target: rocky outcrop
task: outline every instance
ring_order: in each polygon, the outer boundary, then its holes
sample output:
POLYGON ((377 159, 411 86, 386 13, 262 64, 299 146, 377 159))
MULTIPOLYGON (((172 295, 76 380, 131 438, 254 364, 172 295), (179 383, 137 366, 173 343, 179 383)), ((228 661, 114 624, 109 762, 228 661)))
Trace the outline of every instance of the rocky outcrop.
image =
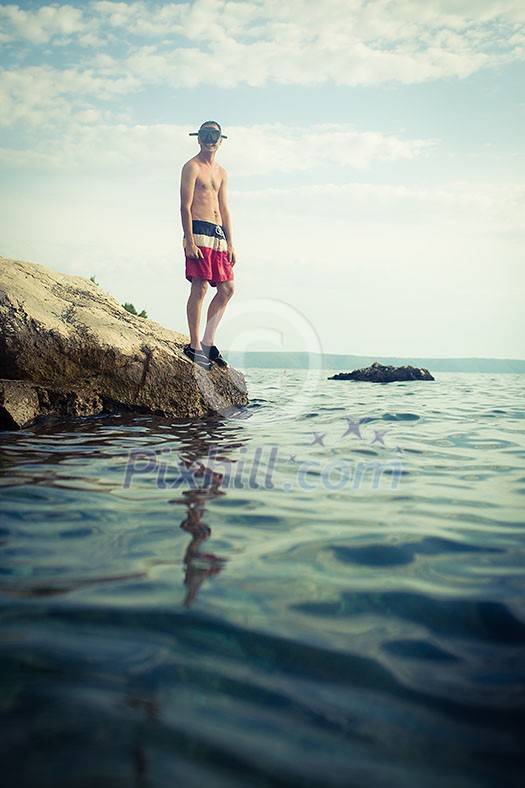
POLYGON ((425 380, 435 380, 427 369, 408 366, 395 367, 390 365, 385 366, 376 361, 369 367, 352 371, 348 373, 339 373, 329 378, 331 380, 353 380, 371 382, 378 382, 382 383, 398 381, 425 380))
POLYGON ((69 417, 95 415, 104 411, 103 401, 97 394, 87 390, 62 388, 58 387, 37 385, 27 381, 0 379, 0 429, 19 429, 44 416, 64 416, 69 417))
POLYGON ((0 258, 0 429, 14 429, 26 425, 43 415, 92 415, 103 412, 132 411, 174 417, 199 417, 226 413, 248 402, 244 377, 233 368, 221 369, 215 366, 210 373, 195 365, 183 355, 182 348, 189 341, 186 336, 167 329, 151 320, 130 314, 114 298, 88 279, 57 273, 41 265, 0 258))

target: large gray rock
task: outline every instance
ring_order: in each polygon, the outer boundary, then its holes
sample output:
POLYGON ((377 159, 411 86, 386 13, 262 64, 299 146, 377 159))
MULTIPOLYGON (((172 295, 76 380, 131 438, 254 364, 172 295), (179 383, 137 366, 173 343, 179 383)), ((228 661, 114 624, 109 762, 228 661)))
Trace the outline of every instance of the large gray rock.
POLYGON ((339 373, 329 378, 331 380, 351 380, 382 383, 398 381, 423 380, 433 381, 434 379, 428 370, 424 368, 418 368, 408 365, 399 367, 395 367, 391 365, 383 365, 376 361, 368 367, 360 369, 347 373, 339 373))
POLYGON ((0 414, 0 428, 14 429, 28 424, 40 415, 89 415, 107 411, 131 410, 173 417, 198 417, 226 413, 248 402, 244 377, 237 370, 214 368, 209 372, 199 368, 183 355, 182 348, 189 341, 186 336, 167 329, 151 320, 130 314, 110 295, 87 279, 58 273, 40 265, 0 257, 0 414))

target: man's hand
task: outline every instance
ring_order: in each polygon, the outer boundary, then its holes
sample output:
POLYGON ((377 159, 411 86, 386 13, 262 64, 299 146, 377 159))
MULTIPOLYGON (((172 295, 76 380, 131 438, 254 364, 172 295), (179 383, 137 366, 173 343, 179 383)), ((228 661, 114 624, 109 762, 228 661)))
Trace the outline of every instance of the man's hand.
POLYGON ((194 243, 188 243, 186 246, 185 253, 187 257, 191 258, 204 259, 204 255, 198 246, 194 243))
POLYGON ((228 244, 228 259, 233 268, 234 264, 235 266, 236 260, 236 253, 234 248, 232 244, 228 244))

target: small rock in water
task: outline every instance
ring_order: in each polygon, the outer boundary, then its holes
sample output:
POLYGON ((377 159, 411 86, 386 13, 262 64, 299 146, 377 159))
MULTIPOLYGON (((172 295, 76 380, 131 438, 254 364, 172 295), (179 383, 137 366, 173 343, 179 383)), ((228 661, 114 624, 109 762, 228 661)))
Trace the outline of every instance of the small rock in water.
POLYGON ((331 380, 354 380, 359 381, 384 383, 398 381, 423 380, 429 380, 433 382, 434 378, 427 369, 421 368, 416 368, 410 365, 397 367, 390 365, 383 365, 376 361, 369 367, 355 370, 347 373, 339 373, 328 378, 331 380))

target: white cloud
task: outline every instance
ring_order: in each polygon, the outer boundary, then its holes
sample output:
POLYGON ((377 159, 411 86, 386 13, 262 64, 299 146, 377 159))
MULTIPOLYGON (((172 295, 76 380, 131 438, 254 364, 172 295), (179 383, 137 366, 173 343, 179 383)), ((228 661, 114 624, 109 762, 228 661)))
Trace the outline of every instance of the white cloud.
POLYGON ((338 0, 316 4, 306 0, 284 3, 269 0, 255 4, 206 2, 202 0, 187 7, 183 28, 178 24, 171 30, 183 34, 186 40, 165 50, 152 48, 136 51, 125 60, 126 68, 148 80, 163 79, 173 85, 194 85, 202 82, 232 87, 240 84, 261 85, 271 82, 286 84, 317 84, 327 82, 351 86, 390 82, 415 83, 447 77, 463 78, 486 66, 493 66, 524 57, 520 47, 508 44, 511 34, 517 35, 520 7, 509 2, 480 3, 476 13, 468 4, 461 14, 461 4, 456 4, 455 15, 433 4, 416 4, 407 0, 344 3, 338 0))
POLYGON ((148 6, 145 2, 126 3, 122 2, 109 2, 103 1, 90 4, 93 12, 93 21, 101 27, 111 27, 132 35, 158 37, 168 33, 182 32, 182 22, 185 18, 189 10, 189 5, 185 3, 172 3, 148 6))
POLYGON ((306 221, 346 220, 348 224, 363 221, 373 223, 387 221, 409 226, 413 225, 441 227, 445 224, 456 229, 474 231, 481 236, 488 234, 517 234, 523 238, 525 223, 525 185, 508 182, 446 182, 437 186, 408 186, 401 183, 372 183, 360 180, 341 184, 324 183, 286 188, 265 188, 257 190, 237 190, 234 200, 254 214, 267 216, 273 213, 285 213, 300 216, 306 221))
POLYGON ((134 76, 122 74, 112 78, 105 74, 103 69, 90 69, 80 70, 76 68, 58 69, 47 65, 29 67, 0 73, 0 126, 9 126, 19 121, 42 128, 58 125, 62 126, 77 112, 92 108, 91 99, 107 100, 116 95, 123 95, 137 88, 138 82, 134 76))
MULTIPOLYGON (((439 4, 402 0, 324 0, 323 4, 304 0, 260 0, 256 2, 224 2, 220 0, 198 0, 186 3, 109 2, 105 0, 80 7, 69 5, 45 6, 29 12, 16 5, 0 7, 0 37, 4 42, 25 40, 34 44, 33 58, 39 45, 64 45, 71 41, 81 47, 106 48, 105 55, 113 60, 112 72, 96 73, 102 67, 77 55, 74 69, 79 75, 91 69, 91 100, 104 99, 110 93, 120 93, 119 84, 134 92, 147 84, 168 84, 174 86, 193 86, 204 83, 230 87, 242 84, 257 86, 272 82, 303 85, 331 82, 341 85, 367 85, 388 82, 415 83, 449 77, 465 78, 479 69, 525 58, 520 24, 525 20, 525 5, 517 0, 443 0, 439 4)), ((56 99, 76 103, 76 84, 57 78, 56 99)), ((20 83, 16 102, 27 104, 27 85, 20 83)), ((4 80, 16 73, 7 71, 4 80)))
MULTIPOLYGON (((169 124, 142 125, 110 124, 102 122, 102 112, 86 105, 51 143, 47 138, 30 149, 0 149, 0 161, 6 167, 36 169, 43 171, 99 171, 107 174, 126 174, 131 170, 150 179, 174 178, 170 165, 177 167, 197 152, 195 141, 188 137, 188 128, 169 124)), ((376 162, 410 160, 430 153, 434 145, 431 140, 407 139, 372 131, 360 131, 343 124, 318 124, 306 128, 275 123, 258 125, 256 129, 248 127, 233 127, 228 129, 229 136, 235 139, 235 146, 226 143, 221 151, 221 158, 232 177, 258 176, 269 173, 288 173, 308 171, 332 165, 339 169, 347 167, 357 170, 365 170, 376 162)), ((40 96, 45 83, 40 83, 40 96)))
POLYGON ((4 27, 2 34, 4 41, 15 40, 26 40, 36 44, 44 44, 56 37, 70 36, 82 32, 87 24, 84 19, 83 12, 80 8, 68 4, 55 6, 44 6, 34 11, 27 11, 16 5, 9 5, 0 7, 0 23, 4 27))
POLYGON ((230 170, 237 175, 259 175, 270 172, 290 173, 311 170, 324 166, 348 167, 359 170, 367 169, 373 162, 410 159, 427 154, 434 145, 433 140, 405 139, 372 131, 359 131, 345 124, 314 124, 308 127, 292 127, 281 124, 260 124, 255 129, 247 127, 235 127, 232 131, 236 145, 230 149, 226 144, 221 153, 230 170))

